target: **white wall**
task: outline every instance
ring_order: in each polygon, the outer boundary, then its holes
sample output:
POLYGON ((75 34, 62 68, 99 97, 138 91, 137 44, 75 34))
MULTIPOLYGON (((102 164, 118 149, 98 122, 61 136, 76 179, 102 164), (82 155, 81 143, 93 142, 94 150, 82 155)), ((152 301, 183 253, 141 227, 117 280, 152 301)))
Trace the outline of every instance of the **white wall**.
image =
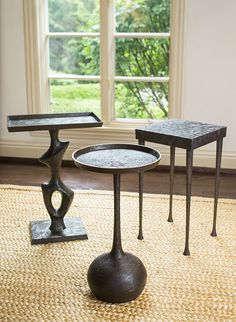
MULTIPOLYGON (((184 119, 220 124, 228 127, 227 136, 224 141, 224 149, 222 167, 236 168, 236 84, 235 80, 236 72, 236 0, 186 0, 186 14, 184 60, 183 116, 184 119)), ((27 114, 24 37, 22 0, 0 0, 0 45, 0 86, 0 155, 27 157, 39 157, 45 150, 49 140, 42 138, 36 138, 27 133, 8 133, 6 119, 8 114, 27 114), (35 145, 38 149, 31 149, 35 145)), ((196 150, 194 164, 200 166, 214 166, 215 144, 211 144, 201 149, 196 150)), ((177 163, 182 165, 185 159, 183 150, 178 150, 177 163)), ((163 163, 168 163, 168 149, 159 147, 163 155, 163 163)))
MULTIPOLYGON (((185 54, 184 93, 183 99, 184 105, 184 118, 228 126, 227 136, 224 142, 224 150, 236 154, 236 84, 235 80, 236 74, 236 0, 188 0, 186 22, 185 54)), ((234 167, 236 167, 236 158, 234 167)))
MULTIPOLYGON (((31 137, 29 133, 8 133, 7 126, 7 115, 22 114, 27 114, 26 74, 24 42, 23 6, 23 2, 20 0, 0 0, 0 156, 39 157, 42 153, 32 151, 32 140, 40 146, 44 145, 39 140, 31 137), (28 151, 24 149, 28 146, 28 151)), ((43 146, 41 150, 45 150, 43 146)))
POLYGON ((1 126, 0 130, 1 138, 9 138, 6 126, 6 118, 7 114, 21 113, 25 113, 27 108, 25 67, 23 21, 22 3, 18 0, 1 0, 0 5, 1 5, 0 10, 0 51, 0 75, 1 85, 0 106, 1 126))

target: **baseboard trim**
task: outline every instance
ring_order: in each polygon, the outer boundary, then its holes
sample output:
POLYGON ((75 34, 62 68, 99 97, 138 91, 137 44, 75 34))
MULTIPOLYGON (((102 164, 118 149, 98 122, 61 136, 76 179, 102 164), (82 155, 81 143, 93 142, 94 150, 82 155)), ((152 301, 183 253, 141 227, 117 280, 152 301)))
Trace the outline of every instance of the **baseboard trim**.
MULTIPOLYGON (((34 158, 12 157, 0 156, 0 163, 17 164, 31 165, 35 165, 45 167, 45 165, 41 164, 38 159, 34 158)), ((193 173, 198 174, 213 175, 215 174, 215 170, 214 168, 204 167, 193 167, 193 173)), ((160 172, 169 172, 171 166, 167 165, 160 165, 155 169, 151 171, 160 172)), ((226 175, 231 175, 236 176, 236 169, 222 168, 221 170, 221 174, 226 175)), ((65 167, 73 167, 75 166, 73 161, 71 160, 63 160, 62 162, 62 166, 65 167)), ((183 166, 176 166, 175 169, 175 173, 185 173, 187 169, 183 166)))
MULTIPOLYGON (((48 147, 48 142, 34 142, 14 141, 6 141, 0 140, 0 157, 13 158, 34 159, 38 159, 47 151, 48 147)), ((194 164, 194 168, 210 168, 214 169, 215 165, 215 150, 196 149, 194 152, 194 159, 193 157, 194 164)), ((222 169, 229 169, 229 171, 234 170, 236 171, 236 151, 223 151, 222 162, 222 169)), ((148 144, 146 145, 151 146, 159 150, 161 154, 161 160, 159 166, 169 166, 169 146, 158 145, 148 144)), ((79 143, 71 141, 71 142, 65 154, 64 159, 65 160, 71 161, 71 156, 74 151, 87 145, 84 141, 79 143)), ((177 167, 185 167, 186 161, 186 154, 184 149, 176 149, 176 161, 175 163, 177 167)), ((132 143, 138 143, 133 141, 132 143)))

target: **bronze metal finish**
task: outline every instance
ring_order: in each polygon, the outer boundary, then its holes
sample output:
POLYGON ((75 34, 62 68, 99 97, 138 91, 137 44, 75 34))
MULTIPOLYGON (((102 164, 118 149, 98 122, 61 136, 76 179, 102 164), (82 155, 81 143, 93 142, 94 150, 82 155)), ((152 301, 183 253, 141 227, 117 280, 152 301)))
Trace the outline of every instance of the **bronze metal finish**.
POLYGON ((34 221, 30 223, 31 231, 31 243, 36 244, 83 239, 87 239, 87 234, 81 219, 73 217, 64 219, 65 214, 67 213, 73 200, 74 192, 63 183, 60 177, 61 165, 64 154, 70 142, 60 142, 58 135, 60 129, 76 128, 95 127, 100 126, 103 124, 95 114, 85 112, 87 113, 71 113, 49 114, 19 115, 8 116, 8 132, 35 131, 48 130, 50 134, 51 142, 49 149, 39 160, 42 163, 49 167, 51 172, 51 178, 48 183, 44 183, 41 185, 44 203, 51 220, 41 221, 34 221), (61 196, 61 203, 58 209, 53 206, 52 197, 55 192, 59 192, 61 196))
MULTIPOLYGON (((91 264, 88 270, 88 283, 93 294, 100 300, 112 303, 121 303, 133 300, 139 296, 145 287, 147 276, 146 270, 140 259, 133 254, 123 251, 121 238, 120 217, 120 178, 122 173, 137 172, 141 174, 146 170, 154 168, 158 163, 160 159, 160 155, 158 151, 137 145, 119 144, 105 144, 85 148, 74 152, 72 157, 75 163, 78 167, 97 172, 109 173, 113 174, 114 199, 114 221, 113 242, 111 251, 97 257, 91 264)), ((142 184, 142 178, 140 183, 142 184)))
POLYGON ((216 164, 215 186, 214 203, 214 207, 213 226, 211 236, 217 236, 216 229, 217 206, 219 190, 220 166, 221 162, 223 138, 226 136, 226 127, 222 126, 204 123, 187 121, 179 119, 172 119, 149 125, 141 129, 136 129, 135 131, 137 140, 143 144, 147 141, 158 143, 170 146, 170 187, 169 212, 168 221, 173 223, 172 208, 173 198, 174 176, 175 147, 186 149, 186 231, 184 255, 190 255, 189 247, 190 211, 192 176, 193 150, 212 142, 217 141, 216 164))

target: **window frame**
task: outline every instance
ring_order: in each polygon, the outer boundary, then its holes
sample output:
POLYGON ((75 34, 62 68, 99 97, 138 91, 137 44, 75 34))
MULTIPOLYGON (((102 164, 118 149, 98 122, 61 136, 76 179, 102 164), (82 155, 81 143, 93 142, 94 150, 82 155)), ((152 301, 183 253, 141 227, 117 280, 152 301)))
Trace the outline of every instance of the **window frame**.
MULTIPOLYGON (((80 138, 89 143, 96 133, 97 138, 104 141, 104 137, 109 135, 109 140, 114 142, 118 141, 130 141, 129 135, 134 133, 135 128, 151 122, 153 120, 141 119, 115 119, 115 94, 115 81, 157 81, 169 81, 169 107, 168 118, 179 118, 183 117, 182 104, 183 78, 184 32, 185 0, 172 0, 171 6, 170 25, 170 33, 119 33, 109 26, 115 27, 114 20, 114 0, 100 0, 100 13, 103 17, 100 23, 100 76, 76 76, 67 78, 95 80, 100 80, 101 92, 101 118, 104 124, 103 128, 97 128, 83 129, 80 138), (115 39, 120 38, 170 38, 169 77, 135 77, 115 76, 115 39)), ((47 0, 23 0, 24 12, 25 41, 26 57, 27 94, 28 102, 28 113, 33 114, 48 113, 49 92, 48 79, 49 73, 47 63, 48 42, 44 36, 50 37, 50 35, 60 35, 60 33, 49 33, 47 29, 47 8, 46 4, 47 0)), ((99 33, 65 33, 68 35, 82 37, 80 36, 98 37, 99 33)), ((72 137, 75 130, 68 130, 67 136, 72 137)), ((44 136, 44 134, 37 132, 33 133, 37 136, 44 136)), ((49 79, 55 78, 50 74, 49 79)))

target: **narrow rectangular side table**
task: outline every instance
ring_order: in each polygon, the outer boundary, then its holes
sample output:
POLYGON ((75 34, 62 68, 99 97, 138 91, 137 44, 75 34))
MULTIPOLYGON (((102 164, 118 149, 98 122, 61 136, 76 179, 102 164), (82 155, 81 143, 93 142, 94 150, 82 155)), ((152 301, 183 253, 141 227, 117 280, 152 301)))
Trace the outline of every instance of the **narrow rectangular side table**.
MULTIPOLYGON (((223 139, 226 135, 226 127, 204 123, 187 121, 179 119, 172 119, 148 125, 141 129, 135 129, 136 137, 140 145, 144 145, 146 141, 162 144, 170 146, 170 189, 169 212, 168 222, 173 222, 172 211, 174 176, 175 148, 182 148, 186 150, 186 230, 184 255, 190 255, 189 246, 189 235, 190 213, 191 192, 192 178, 193 150, 207 144, 215 141, 217 142, 216 151, 216 167, 215 182, 213 226, 211 236, 217 236, 216 229, 217 205, 218 201, 220 173, 223 139)), ((140 177, 140 182, 143 180, 140 177)))
POLYGON ((34 221, 30 223, 31 229, 31 244, 37 244, 64 241, 83 239, 87 239, 87 234, 81 219, 79 217, 63 218, 69 209, 75 193, 67 187, 62 181, 60 177, 60 173, 63 156, 70 142, 60 142, 58 135, 60 129, 99 127, 103 125, 101 121, 93 112, 85 112, 83 113, 68 113, 48 114, 16 115, 8 116, 8 132, 39 131, 45 130, 49 131, 51 142, 49 149, 38 161, 48 166, 51 171, 51 178, 48 183, 44 183, 41 185, 44 203, 51 220, 34 221), (55 192, 59 192, 61 196, 61 204, 57 210, 52 204, 52 197, 55 192))

